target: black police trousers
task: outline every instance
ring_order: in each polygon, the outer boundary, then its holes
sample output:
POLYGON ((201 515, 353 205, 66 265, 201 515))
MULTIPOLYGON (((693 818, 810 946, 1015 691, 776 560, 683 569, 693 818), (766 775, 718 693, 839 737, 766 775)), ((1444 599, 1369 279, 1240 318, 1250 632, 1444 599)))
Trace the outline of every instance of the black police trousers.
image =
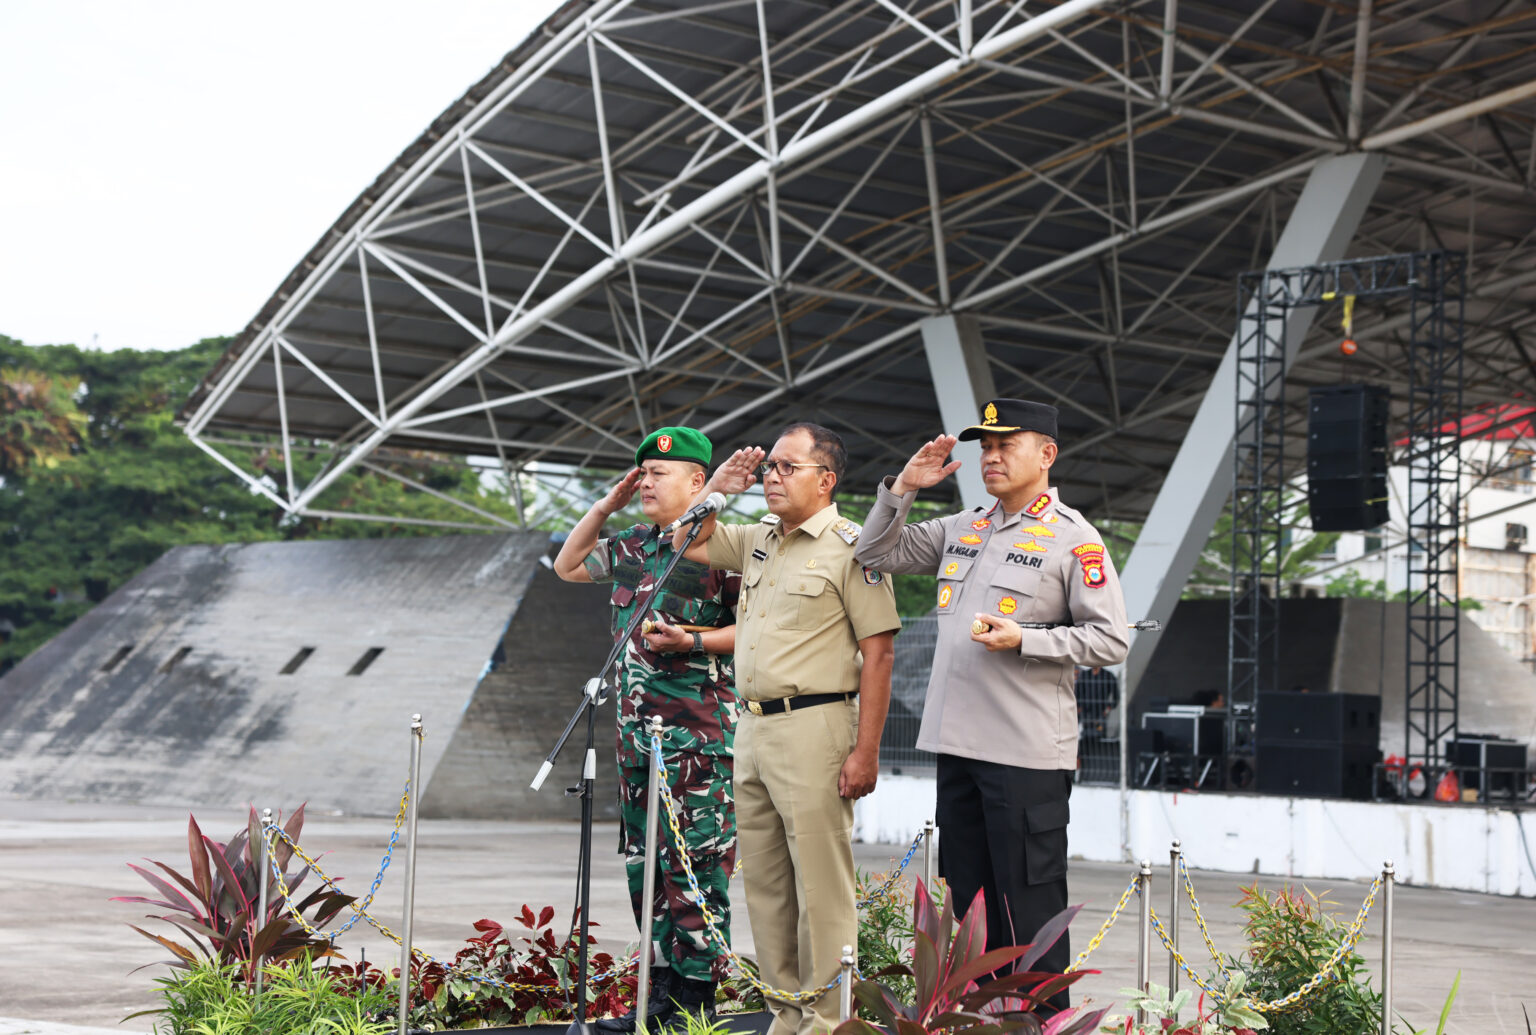
MULTIPOLYGON (((1071 771, 1029 769, 940 753, 937 762, 936 823, 940 829, 938 869, 954 895, 957 918, 967 910, 978 891, 985 890, 988 950, 1030 943, 1039 928, 1067 907, 1067 828, 1072 777, 1071 771)), ((1034 965, 1032 970, 1061 973, 1071 961, 1069 936, 1065 933, 1034 965)), ((1049 1001, 1052 1008, 1065 1009, 1070 1003, 1065 989, 1049 1001)))

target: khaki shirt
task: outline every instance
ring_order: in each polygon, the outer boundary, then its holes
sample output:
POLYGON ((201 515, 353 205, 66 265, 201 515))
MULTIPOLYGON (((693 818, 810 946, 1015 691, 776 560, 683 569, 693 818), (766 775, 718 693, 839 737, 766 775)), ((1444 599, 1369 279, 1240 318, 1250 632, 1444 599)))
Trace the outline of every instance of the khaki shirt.
POLYGON ((1125 660, 1129 643, 1125 607, 1115 567, 1096 530, 1076 511, 1060 503, 1054 486, 1018 514, 1008 515, 998 505, 910 525, 904 522, 917 493, 897 497, 886 480, 868 517, 856 554, 860 563, 886 571, 937 575, 937 641, 917 747, 925 750, 1034 769, 1075 769, 1078 729, 1073 684, 1076 665, 1115 665, 1125 660), (1062 623, 1056 629, 1023 629, 1019 652, 991 652, 970 639, 973 616, 980 611, 1024 622, 1062 623))
POLYGON ((743 573, 737 615, 735 666, 737 695, 747 700, 761 701, 814 693, 850 693, 858 691, 862 661, 857 640, 900 628, 891 581, 875 570, 862 568, 853 555, 860 526, 839 517, 833 503, 787 534, 774 516, 752 525, 718 525, 706 544, 710 566, 743 573))

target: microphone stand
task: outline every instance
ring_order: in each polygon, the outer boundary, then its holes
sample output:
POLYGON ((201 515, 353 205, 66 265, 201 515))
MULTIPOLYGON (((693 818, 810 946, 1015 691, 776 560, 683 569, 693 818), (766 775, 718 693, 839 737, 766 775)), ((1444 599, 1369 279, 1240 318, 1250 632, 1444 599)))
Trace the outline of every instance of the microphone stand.
MULTIPOLYGON (((595 717, 597 709, 605 700, 605 679, 624 652, 655 598, 697 536, 706 514, 692 520, 681 548, 674 549, 672 557, 616 642, 598 673, 584 684, 582 698, 531 784, 531 789, 539 791, 579 721, 586 718, 586 744, 580 783, 566 790, 566 796, 581 797, 581 825, 578 864, 579 921, 577 979, 572 1022, 565 1035, 592 1035, 593 1028, 586 1018, 588 971, 588 946, 596 759, 595 748, 595 717)), ((650 952, 651 946, 641 946, 640 951, 650 952)), ((655 860, 647 859, 648 865, 655 865, 655 860)))

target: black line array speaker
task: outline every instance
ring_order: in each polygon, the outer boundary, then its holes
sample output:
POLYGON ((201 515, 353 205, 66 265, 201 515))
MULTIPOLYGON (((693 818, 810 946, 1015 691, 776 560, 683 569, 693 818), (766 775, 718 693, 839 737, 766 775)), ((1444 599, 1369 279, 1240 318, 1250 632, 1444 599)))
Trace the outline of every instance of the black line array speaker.
POLYGON ((1262 741, 1257 746, 1257 789, 1260 793, 1309 797, 1335 797, 1368 800, 1371 796, 1374 766, 1382 757, 1378 748, 1361 744, 1331 743, 1266 743, 1262 741))
POLYGON ((1259 695, 1259 702, 1256 737, 1261 744, 1308 743, 1312 744, 1331 743, 1359 744, 1375 748, 1379 744, 1380 700, 1379 696, 1364 694, 1329 693, 1264 692, 1259 695))
POLYGON ((1374 765, 1379 761, 1380 697, 1365 694, 1264 692, 1258 695, 1256 742, 1257 791, 1270 794, 1367 799, 1371 796, 1374 765))
POLYGON ((1308 502, 1313 528, 1318 531, 1363 530, 1377 528, 1388 520, 1387 463, 1387 424, 1391 397, 1385 387, 1374 385, 1342 385, 1311 388, 1309 395, 1308 436, 1308 502))

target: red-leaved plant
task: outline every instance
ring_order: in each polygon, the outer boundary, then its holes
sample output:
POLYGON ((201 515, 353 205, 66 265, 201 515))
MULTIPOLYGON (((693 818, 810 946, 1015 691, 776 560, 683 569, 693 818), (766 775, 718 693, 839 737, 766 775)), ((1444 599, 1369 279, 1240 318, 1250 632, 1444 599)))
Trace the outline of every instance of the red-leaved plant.
POLYGON ((984 892, 979 891, 956 928, 952 902, 947 898, 942 909, 937 908, 923 883, 918 881, 914 901, 913 967, 888 967, 871 978, 893 973, 911 974, 916 986, 915 1003, 906 1004, 880 982, 870 979, 855 983, 852 996, 880 1020, 884 1028, 854 1017, 835 1028, 834 1035, 921 1035, 941 1031, 989 1035, 1016 1030, 1031 1035, 1079 1035, 1093 1030, 1107 1011, 1103 1009, 1079 1016, 1075 1007, 1044 1017, 1034 1011, 1049 999, 1093 970, 1059 975, 1030 969, 1063 934, 1081 906, 1066 909, 1044 925, 1030 944, 985 951, 987 930, 984 892), (1006 976, 989 980, 992 972, 1014 965, 1015 970, 1006 976))
MULTIPOLYGON (((485 918, 473 923, 476 932, 454 956, 452 970, 437 962, 412 961, 413 1007, 410 1020, 419 1025, 430 1024, 439 1028, 520 1024, 571 1019, 566 990, 575 991, 577 942, 573 935, 559 940, 550 924, 556 911, 547 905, 536 915, 526 903, 514 921, 527 933, 517 933, 517 945, 502 924, 485 918), (463 975, 482 975, 533 989, 506 990, 489 983, 473 981, 463 975)), ((625 1012, 634 999, 636 976, 632 970, 614 974, 615 960, 606 952, 594 952, 589 959, 587 1017, 594 1018, 625 1012)), ((588 934, 588 945, 596 945, 596 938, 588 934)))
MULTIPOLYGON (((170 950, 174 958, 165 962, 174 968, 188 969, 202 956, 222 963, 237 962, 248 985, 252 981, 256 966, 308 956, 317 957, 334 955, 328 939, 311 936, 291 916, 272 879, 265 905, 260 905, 260 821, 252 807, 247 826, 225 842, 217 842, 203 834, 194 817, 188 816, 189 877, 164 863, 147 860, 165 876, 130 862, 128 867, 145 879, 162 897, 116 896, 112 901, 144 904, 172 911, 165 915, 150 914, 150 918, 166 921, 191 939, 190 946, 130 924, 139 933, 170 950)), ((321 929, 354 898, 323 885, 296 904, 301 914, 309 912, 308 923, 321 929)), ((309 873, 307 866, 295 873, 286 872, 292 850, 280 840, 274 857, 291 893, 295 894, 309 873)), ((303 824, 304 808, 300 805, 282 828, 297 842, 303 824)))

